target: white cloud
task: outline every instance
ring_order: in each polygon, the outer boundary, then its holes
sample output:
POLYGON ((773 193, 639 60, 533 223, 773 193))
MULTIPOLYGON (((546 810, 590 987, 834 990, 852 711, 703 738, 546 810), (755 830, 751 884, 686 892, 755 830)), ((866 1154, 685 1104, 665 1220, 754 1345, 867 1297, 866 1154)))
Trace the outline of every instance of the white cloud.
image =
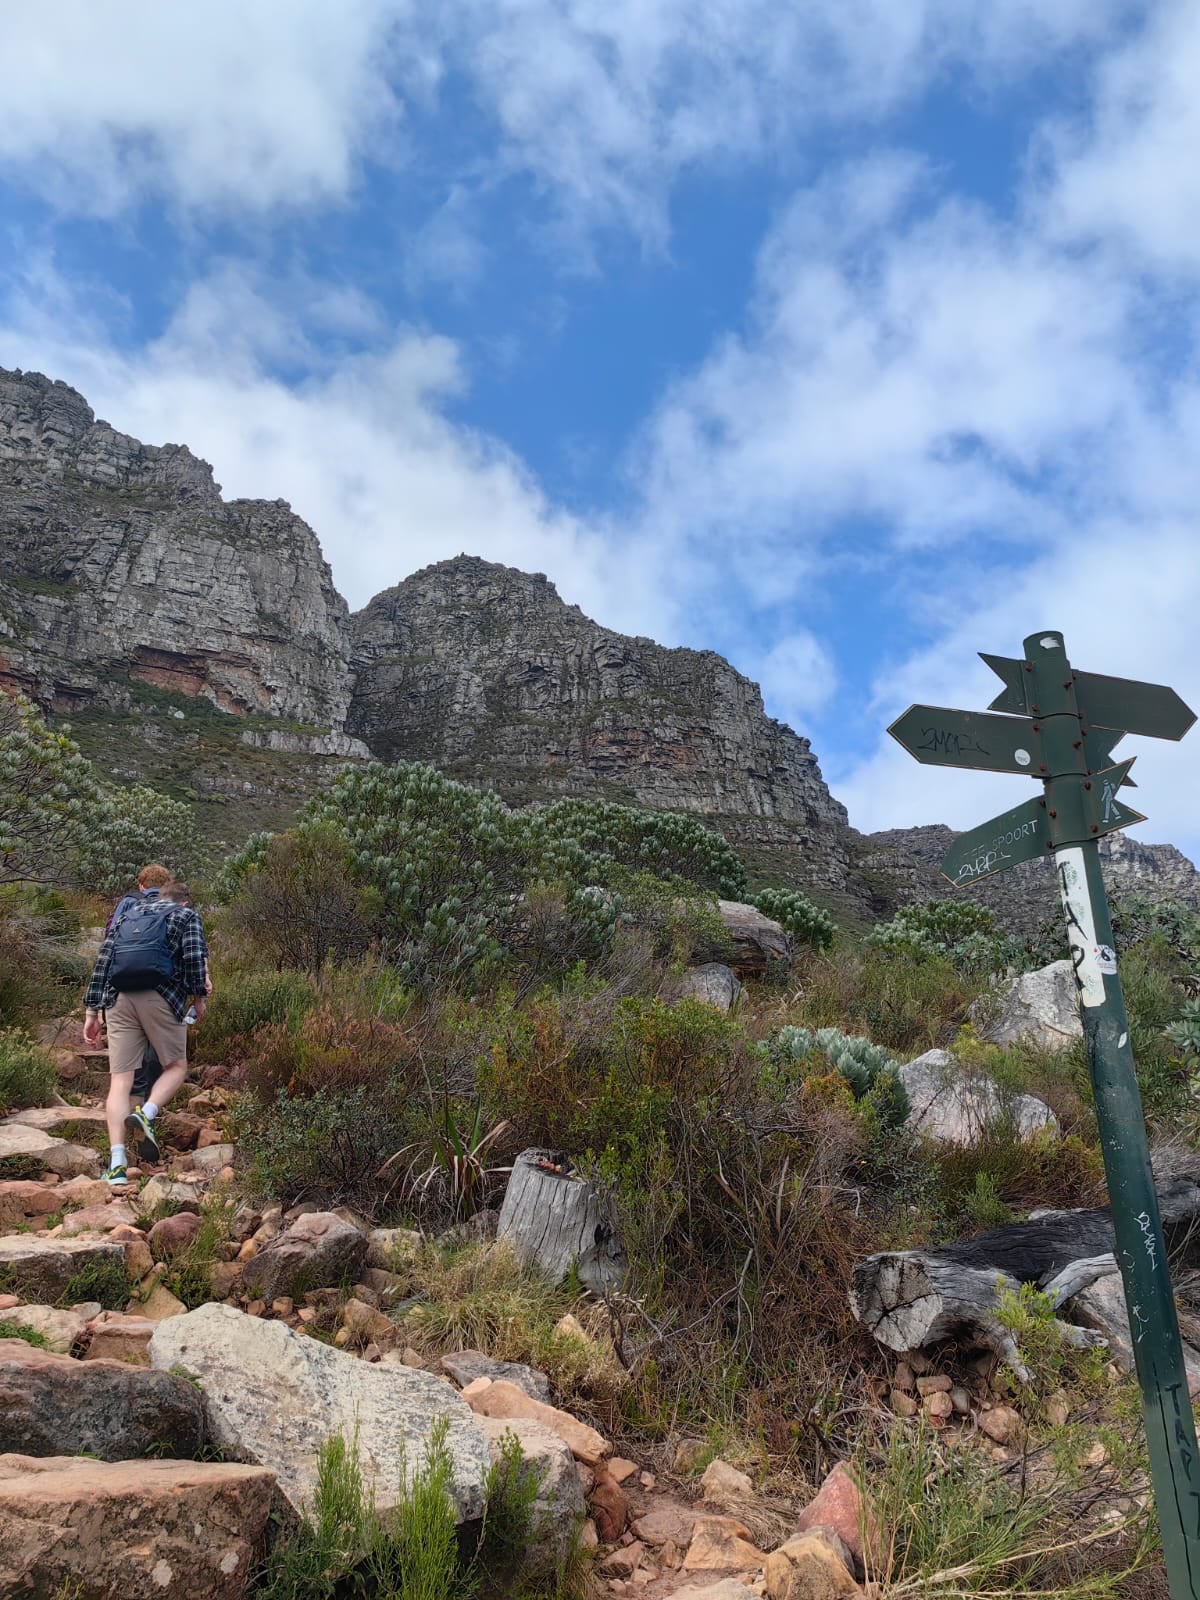
POLYGON ((803 728, 810 722, 812 715, 827 706, 838 686, 838 674, 832 658, 826 647, 808 630, 795 628, 775 642, 765 655, 749 664, 748 671, 760 684, 768 710, 794 727, 803 728))
POLYGON ((1147 28, 1106 60, 1099 74, 1094 106, 1072 126, 1056 128, 1045 149, 1052 176, 1047 205, 1051 221, 1066 234, 1119 241, 1126 250, 1167 270, 1194 273, 1200 266, 1200 100, 1195 91, 1200 72, 1200 13, 1195 6, 1172 1, 1150 9, 1147 28))
MULTIPOLYGON (((204 5, 172 6, 149 0, 62 0, 52 11, 8 6, 0 25, 0 57, 5 85, 0 121, 0 167, 66 211, 110 215, 157 195, 186 210, 292 211, 346 200, 365 158, 394 160, 411 151, 416 126, 453 84, 465 89, 495 133, 494 148, 472 155, 468 175, 527 174, 573 233, 616 222, 660 247, 667 236, 667 197, 677 176, 696 166, 763 160, 788 166, 804 156, 796 138, 815 126, 868 123, 910 99, 951 69, 989 85, 1059 51, 1106 37, 1127 0, 1060 0, 1051 8, 1032 0, 813 0, 796 7, 765 0, 412 0, 207 0, 204 5)), ((443 157, 436 119, 423 156, 435 168, 443 157)))
POLYGON ((0 166, 66 211, 110 215, 153 194, 185 207, 303 208, 347 196, 363 156, 389 154, 397 137, 399 103, 388 78, 392 30, 409 9, 403 0, 341 0, 333 7, 320 0, 204 0, 203 5, 162 5, 153 0, 64 0, 52 10, 6 6, 0 28, 4 89, 0 120, 0 166))

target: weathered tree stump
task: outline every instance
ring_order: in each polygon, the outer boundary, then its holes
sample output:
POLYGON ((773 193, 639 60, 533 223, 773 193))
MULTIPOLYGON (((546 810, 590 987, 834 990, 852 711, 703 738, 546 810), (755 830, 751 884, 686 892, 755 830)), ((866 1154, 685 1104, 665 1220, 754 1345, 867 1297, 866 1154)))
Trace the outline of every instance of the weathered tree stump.
POLYGON ((500 1213, 497 1238, 510 1244, 520 1264, 537 1268, 555 1283, 563 1281, 574 1267, 582 1284, 596 1294, 605 1294, 618 1286, 625 1275, 625 1257, 603 1198, 593 1185, 573 1175, 569 1161, 561 1152, 530 1148, 516 1158, 500 1213))

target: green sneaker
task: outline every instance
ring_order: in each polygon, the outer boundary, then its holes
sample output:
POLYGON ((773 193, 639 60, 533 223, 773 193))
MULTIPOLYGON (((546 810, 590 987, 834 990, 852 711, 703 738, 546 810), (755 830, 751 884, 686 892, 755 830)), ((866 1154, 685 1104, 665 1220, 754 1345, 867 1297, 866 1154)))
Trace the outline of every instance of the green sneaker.
POLYGON ((114 1187, 128 1185, 127 1168, 123 1165, 113 1165, 102 1174, 102 1180, 114 1187))
POLYGON ((155 1136, 153 1120, 145 1116, 141 1107, 132 1110, 125 1120, 127 1128, 131 1130, 138 1145, 139 1158, 142 1162, 157 1163, 160 1158, 160 1150, 155 1136))

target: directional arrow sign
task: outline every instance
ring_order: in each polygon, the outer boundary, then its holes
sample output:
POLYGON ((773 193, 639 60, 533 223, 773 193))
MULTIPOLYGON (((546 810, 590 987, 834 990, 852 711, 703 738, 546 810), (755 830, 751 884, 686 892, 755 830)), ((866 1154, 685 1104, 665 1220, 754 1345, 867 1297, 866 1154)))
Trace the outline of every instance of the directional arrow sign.
POLYGON ((1010 658, 979 652, 981 658, 1004 682, 1005 688, 990 704, 989 711, 1028 715, 1026 662, 1022 659, 1010 658))
MULTIPOLYGON (((1105 728, 1088 729, 1084 737, 1084 744, 1089 772, 1096 774, 1113 765, 1113 748, 1124 735, 1122 731, 1105 728)), ((1132 777, 1126 777, 1124 781, 1126 786, 1134 787, 1136 784, 1132 777)))
POLYGON ((1088 725, 1121 730, 1131 733, 1174 740, 1180 740, 1196 721, 1196 716, 1174 689, 1164 686, 1079 671, 1074 677, 1078 703, 1088 725))
POLYGON ((915 705, 894 722, 888 730, 920 763, 1038 776, 1037 738, 1027 718, 915 705))
POLYGON ((1085 792, 1084 801, 1086 819, 1099 835, 1145 820, 1145 816, 1120 802, 1116 793, 1126 779, 1133 757, 1093 776, 1091 789, 1085 792))
MULTIPOLYGON (((1078 704, 1087 725, 1173 740, 1182 739, 1197 718, 1174 689, 1170 687, 1092 673, 1076 672, 1073 679, 1078 704)), ((990 711, 1028 715, 1033 713, 1028 700, 1029 675, 1023 660, 981 653, 981 658, 1003 680, 1005 687, 989 706, 990 711)))
POLYGON ((1045 831, 1046 805, 1043 799, 1036 797, 958 837, 943 859, 940 871, 955 885, 967 885, 983 877, 1046 854, 1047 840, 1045 831))

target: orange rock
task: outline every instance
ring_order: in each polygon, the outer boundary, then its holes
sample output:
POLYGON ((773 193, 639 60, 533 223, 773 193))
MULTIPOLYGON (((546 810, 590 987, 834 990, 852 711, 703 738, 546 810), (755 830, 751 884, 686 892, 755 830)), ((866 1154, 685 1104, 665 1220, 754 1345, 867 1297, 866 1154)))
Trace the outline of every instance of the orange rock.
POLYGON ((479 1392, 471 1393, 479 1379, 462 1391, 462 1398, 478 1413, 492 1417, 525 1418, 542 1423, 563 1439, 577 1459, 595 1468, 608 1454, 612 1446, 598 1432, 567 1413, 530 1397, 515 1385, 505 1380, 492 1381, 479 1392))
POLYGON ((839 1552, 821 1530, 813 1529, 794 1537, 765 1558, 764 1572, 766 1593, 770 1600, 852 1600, 862 1594, 839 1552))
POLYGON ((607 1464, 608 1475, 618 1484, 622 1484, 630 1477, 637 1473, 638 1469, 635 1463, 624 1458, 614 1457, 607 1464))
POLYGON ((762 1566, 766 1557, 751 1541, 749 1530, 734 1517, 698 1517, 683 1564, 684 1571, 708 1570, 721 1571, 751 1570, 762 1566))

